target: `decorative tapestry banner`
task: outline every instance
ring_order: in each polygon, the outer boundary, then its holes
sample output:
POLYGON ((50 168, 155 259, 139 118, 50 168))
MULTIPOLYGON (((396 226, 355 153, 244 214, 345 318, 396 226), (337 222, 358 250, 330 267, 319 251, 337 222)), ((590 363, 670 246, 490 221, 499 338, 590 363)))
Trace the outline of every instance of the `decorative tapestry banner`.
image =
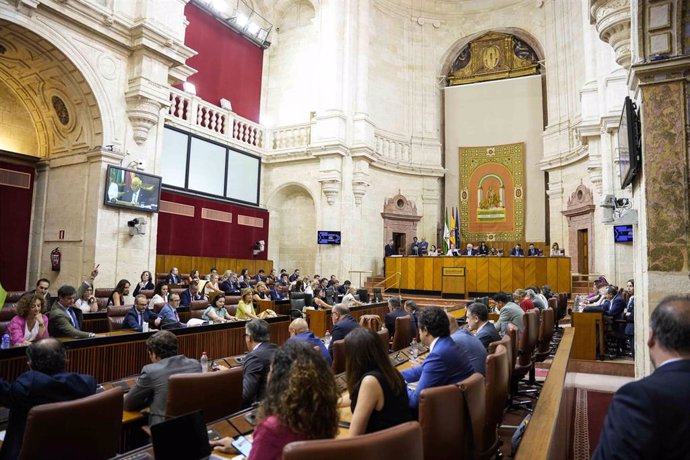
POLYGON ((478 147, 459 147, 460 232, 462 241, 469 242, 490 241, 500 241, 515 242, 524 240, 524 221, 525 211, 524 188, 524 173, 525 143, 478 147))

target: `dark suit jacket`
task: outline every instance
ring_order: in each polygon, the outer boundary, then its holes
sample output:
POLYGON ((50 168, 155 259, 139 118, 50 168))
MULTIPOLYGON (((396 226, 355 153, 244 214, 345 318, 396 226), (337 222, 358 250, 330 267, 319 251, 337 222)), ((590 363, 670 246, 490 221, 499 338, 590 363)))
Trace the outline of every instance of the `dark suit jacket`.
POLYGON ((271 361, 279 346, 269 342, 263 342, 257 348, 246 355, 242 363, 243 371, 243 386, 242 397, 244 407, 248 407, 254 403, 263 399, 266 383, 271 361))
POLYGON ((201 372, 201 364, 197 360, 187 358, 183 355, 175 355, 144 366, 135 386, 126 396, 124 400, 124 409, 132 411, 150 407, 149 423, 154 424, 163 421, 167 403, 168 379, 172 374, 201 372))
POLYGON ((496 329, 491 323, 487 322, 477 333, 475 336, 482 344, 487 351, 490 343, 501 340, 500 335, 496 329))
POLYGON ((49 323, 48 325, 50 337, 57 337, 84 338, 89 338, 89 333, 80 330, 81 326, 83 323, 83 314, 81 310, 77 308, 70 308, 77 318, 77 327, 74 327, 67 311, 62 305, 56 302, 48 313, 49 323))
MULTIPOLYGON (((142 333, 142 326, 139 322, 138 312, 134 306, 127 313, 122 324, 122 329, 131 329, 142 333)), ((142 325, 145 321, 147 323, 158 318, 158 315, 151 310, 147 308, 142 314, 142 325)))
MULTIPOLYGON (((145 290, 153 290, 155 289, 155 285, 150 281, 148 281, 148 282, 144 288, 142 289, 145 290)), ((135 298, 140 292, 140 285, 141 284, 137 283, 133 295, 135 298)))
POLYGON ((387 257, 391 256, 395 254, 395 248, 392 246, 387 244, 384 248, 385 257, 387 257))
POLYGON ((474 249, 470 252, 469 253, 467 249, 463 249, 465 250, 462 250, 461 255, 466 256, 474 256, 478 255, 478 253, 477 249, 474 249))
POLYGON ((530 256, 539 256, 540 253, 538 249, 536 248, 532 249, 528 249, 527 255, 530 256))
POLYGON ((332 357, 332 345, 336 340, 340 340, 344 339, 347 334, 352 330, 360 326, 359 325, 356 320, 349 315, 345 315, 333 327, 331 334, 332 339, 329 345, 328 350, 332 357))
MULTIPOLYGON (((408 316, 409 315, 405 310, 401 308, 402 309, 395 309, 385 314, 384 323, 389 332, 389 336, 392 338, 395 333, 395 319, 398 317, 408 316)), ((411 323, 413 322, 411 318, 411 323)))
POLYGON ((9 419, 4 443, 0 452, 0 458, 4 460, 17 458, 20 451, 28 413, 32 407, 43 404, 74 400, 94 394, 96 390, 96 381, 92 376, 65 372, 56 374, 51 376, 37 371, 28 371, 20 376, 15 382, 11 383, 0 379, 0 405, 10 408, 9 419))
POLYGON ((600 441, 592 460, 617 459, 687 459, 690 453, 690 384, 690 359, 665 364, 655 370, 650 376, 623 386, 615 394, 609 408, 600 437, 600 441))
POLYGON ((605 302, 602 306, 603 313, 609 316, 616 318, 620 317, 625 309, 625 298, 621 295, 617 295, 609 302, 605 302))
POLYGON ((234 283, 229 280, 226 280, 220 284, 220 289, 224 291, 226 295, 231 295, 235 293, 240 293, 239 283, 234 283))
POLYGON ((185 289, 184 291, 180 293, 180 305, 183 306, 190 306, 191 302, 194 300, 203 300, 204 296, 199 293, 195 294, 197 295, 192 296, 190 291, 189 289, 185 289))
POLYGON ((166 284, 180 284, 181 281, 179 276, 174 275, 171 273, 170 272, 166 278, 166 284))
MULTIPOLYGON (((140 189, 138 196, 137 203, 146 205, 151 202, 151 194, 143 189, 140 189)), ((123 194, 119 199, 120 200, 126 202, 131 202, 132 200, 133 192, 130 187, 126 187, 123 194)))
POLYGON ((419 402, 419 394, 426 388, 458 383, 474 373, 473 367, 455 342, 449 337, 438 338, 432 352, 428 354, 422 365, 404 370, 402 375, 406 382, 418 382, 415 390, 408 389, 409 402, 411 409, 417 409, 419 402))
POLYGON ((294 335, 287 340, 289 341, 293 340, 305 341, 310 345, 314 347, 318 347, 320 352, 324 358, 328 362, 329 368, 332 364, 332 359, 328 351, 323 342, 310 331, 309 331, 294 335))
POLYGON ((514 247, 510 252, 510 256, 524 256, 525 254, 523 249, 522 248, 517 250, 514 247))

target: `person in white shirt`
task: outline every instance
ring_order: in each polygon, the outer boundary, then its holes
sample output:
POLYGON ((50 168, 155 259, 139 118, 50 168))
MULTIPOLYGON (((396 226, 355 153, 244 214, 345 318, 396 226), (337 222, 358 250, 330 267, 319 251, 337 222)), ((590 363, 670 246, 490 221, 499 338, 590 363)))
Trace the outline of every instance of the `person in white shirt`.
POLYGON ((168 302, 168 285, 164 282, 158 282, 155 288, 153 297, 150 300, 148 306, 149 309, 154 309, 155 305, 160 303, 164 304, 168 302))
POLYGON ((455 245, 454 243, 450 243, 450 246, 448 252, 447 250, 446 256, 457 256, 459 255, 458 251, 455 247, 455 245))
POLYGON ((350 288, 347 293, 343 298, 341 303, 345 305, 349 308, 353 307, 354 306, 359 306, 363 305, 363 303, 355 299, 354 296, 357 292, 358 291, 354 288, 350 288))

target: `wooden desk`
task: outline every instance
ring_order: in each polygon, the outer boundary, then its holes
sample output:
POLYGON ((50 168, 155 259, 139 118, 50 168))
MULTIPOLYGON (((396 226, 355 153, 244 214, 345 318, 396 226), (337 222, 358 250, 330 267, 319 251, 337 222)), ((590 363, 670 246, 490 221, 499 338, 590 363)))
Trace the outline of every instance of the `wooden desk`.
MULTIPOLYGON (((397 288, 397 277, 393 274, 400 273, 400 290, 443 292, 444 269, 464 268, 465 297, 470 293, 485 294, 500 292, 512 292, 516 289, 531 285, 550 285, 555 292, 572 293, 571 283, 570 258, 566 257, 450 257, 442 256, 440 257, 386 257, 385 262, 386 289, 397 288)), ((459 275, 456 283, 461 283, 459 275)), ((457 289, 458 285, 451 288, 457 289)))
MULTIPOLYGON (((132 331, 117 331, 110 334, 104 334, 88 339, 68 339, 64 342, 67 349, 67 371, 93 375, 98 382, 116 381, 139 373, 142 367, 149 362, 145 343, 147 338, 155 332, 139 333, 132 331)), ((246 351, 244 321, 169 330, 178 336, 179 344, 179 351, 186 356, 197 358, 205 351, 211 359, 223 356, 238 355, 246 351)), ((0 373, 6 380, 15 380, 19 375, 28 370, 26 362, 25 347, 16 347, 0 351, 0 373)), ((288 328, 291 319, 285 315, 265 320, 270 324, 271 341, 281 346, 289 337, 288 328)))
POLYGON ((573 312, 571 315, 571 324, 575 331, 572 359, 576 359, 595 360, 604 356, 605 351, 604 330, 604 322, 602 313, 581 313, 573 312))

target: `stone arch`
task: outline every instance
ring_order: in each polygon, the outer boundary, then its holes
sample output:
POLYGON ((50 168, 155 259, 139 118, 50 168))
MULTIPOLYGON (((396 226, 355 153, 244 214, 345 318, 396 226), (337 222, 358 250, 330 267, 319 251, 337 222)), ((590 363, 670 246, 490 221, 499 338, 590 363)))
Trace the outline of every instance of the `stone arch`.
POLYGON ((304 2, 309 4, 313 9, 316 17, 320 10, 320 4, 319 0, 279 0, 269 5, 262 5, 260 9, 263 15, 271 20, 274 24, 276 26, 287 10, 296 4, 304 2), (264 15, 263 13, 267 13, 269 16, 264 15))
POLYGON ((268 258, 273 260, 276 268, 285 268, 291 271, 295 268, 300 268, 303 274, 313 274, 316 266, 316 252, 314 248, 316 236, 316 207, 314 197, 310 190, 299 183, 291 182, 282 185, 272 192, 267 202, 267 208, 270 214, 268 258))
POLYGON ((2 54, 0 61, 0 78, 22 103, 28 111, 36 129, 38 144, 36 155, 43 158, 53 155, 83 153, 103 144, 104 130, 108 128, 108 134, 112 133, 111 117, 103 118, 101 107, 107 107, 105 94, 101 88, 97 77, 76 48, 64 37, 40 21, 27 21, 23 16, 3 17, 0 11, 0 43, 2 54), (94 91, 94 86, 101 90, 101 95, 94 91))

